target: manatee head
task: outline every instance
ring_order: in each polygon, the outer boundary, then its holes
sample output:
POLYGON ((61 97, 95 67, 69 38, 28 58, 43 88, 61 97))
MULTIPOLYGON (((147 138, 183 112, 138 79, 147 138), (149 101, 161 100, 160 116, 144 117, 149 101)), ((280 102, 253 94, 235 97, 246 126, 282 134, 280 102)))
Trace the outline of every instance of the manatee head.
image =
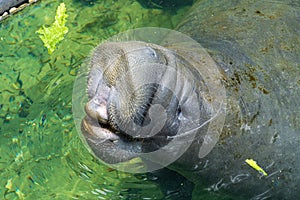
MULTIPOLYGON (((192 142, 198 127, 211 117, 211 110, 210 99, 206 96, 207 88, 199 72, 190 65, 189 61, 180 56, 176 51, 154 44, 142 42, 132 41, 130 42, 109 42, 99 45, 91 56, 89 67, 87 92, 88 100, 85 106, 86 115, 82 121, 81 130, 86 142, 96 157, 108 164, 114 164, 126 161, 146 153, 157 152, 162 149, 166 149, 167 154, 173 154, 178 157, 185 150, 182 146, 192 142), (166 148, 170 143, 172 147, 166 148)), ((158 156, 165 153, 157 153, 158 156)))

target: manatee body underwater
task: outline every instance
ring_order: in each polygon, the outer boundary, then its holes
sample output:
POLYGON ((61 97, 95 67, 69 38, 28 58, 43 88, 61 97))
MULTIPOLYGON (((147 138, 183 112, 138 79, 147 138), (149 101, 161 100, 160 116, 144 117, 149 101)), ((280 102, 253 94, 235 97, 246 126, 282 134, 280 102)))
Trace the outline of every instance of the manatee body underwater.
POLYGON ((168 164, 168 168, 176 171, 192 181, 203 185, 203 190, 214 192, 223 191, 234 196, 249 199, 298 199, 300 195, 300 112, 300 1, 208 1, 204 0, 195 4, 189 13, 176 30, 186 34, 200 43, 215 62, 221 76, 211 75, 212 82, 221 83, 226 93, 226 99, 220 99, 226 106, 226 117, 221 129, 217 143, 207 155, 200 156, 199 151, 205 140, 205 135, 212 125, 210 119, 214 118, 212 110, 217 110, 211 105, 213 100, 201 71, 203 66, 195 69, 189 63, 195 52, 184 51, 172 44, 161 46, 140 41, 116 42, 109 42, 99 45, 91 56, 89 70, 87 88, 88 102, 85 106, 86 115, 81 124, 81 131, 84 139, 94 155, 104 162, 110 164, 121 163, 133 159, 140 154, 159 150, 170 144, 172 140, 178 139, 176 145, 180 146, 181 132, 193 121, 199 126, 188 149, 175 162, 168 164), (175 74, 168 68, 151 72, 151 66, 169 66, 180 74, 175 74), (138 81, 147 79, 149 72, 156 81, 141 85, 137 84, 138 81), (265 172, 247 164, 245 159, 253 159, 265 172), (166 110, 163 115, 159 115, 160 108, 153 108, 155 112, 150 112, 151 105, 160 105, 166 110), (159 121, 164 121, 164 126, 160 127, 158 133, 151 134, 159 121), (173 80, 173 91, 156 83, 163 83, 170 86, 173 80), (131 121, 143 128, 132 125, 131 121), (119 78, 126 73, 125 79, 119 78), (135 71, 132 68, 143 69, 135 71))

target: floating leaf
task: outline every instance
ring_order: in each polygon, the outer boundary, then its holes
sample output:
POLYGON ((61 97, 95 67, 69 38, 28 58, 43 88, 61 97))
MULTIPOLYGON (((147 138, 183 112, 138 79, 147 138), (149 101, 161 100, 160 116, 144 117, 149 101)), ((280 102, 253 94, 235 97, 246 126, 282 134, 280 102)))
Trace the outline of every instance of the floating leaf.
POLYGON ((245 162, 253 168, 259 172, 260 172, 265 176, 267 176, 267 174, 261 167, 257 165, 256 161, 255 161, 252 159, 246 159, 245 162))
POLYGON ((67 16, 69 16, 66 13, 66 8, 64 3, 61 3, 58 7, 57 9, 54 23, 49 27, 45 27, 45 26, 42 27, 36 32, 40 34, 39 36, 43 42, 45 47, 48 49, 48 53, 51 54, 53 53, 56 48, 56 44, 63 40, 64 39, 64 35, 68 32, 68 28, 65 25, 67 16))

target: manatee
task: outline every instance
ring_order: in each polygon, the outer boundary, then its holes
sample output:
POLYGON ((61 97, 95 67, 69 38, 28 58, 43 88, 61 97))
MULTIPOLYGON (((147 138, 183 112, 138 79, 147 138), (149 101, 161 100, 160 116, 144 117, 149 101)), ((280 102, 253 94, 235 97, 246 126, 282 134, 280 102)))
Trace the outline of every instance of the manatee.
MULTIPOLYGON (((147 153, 160 150, 176 140, 175 146, 179 148, 192 138, 191 144, 177 160, 168 164, 168 168, 176 171, 196 183, 203 185, 201 189, 213 192, 221 191, 246 199, 298 199, 300 192, 300 104, 299 100, 300 90, 300 1, 213 1, 203 0, 195 4, 187 16, 178 26, 177 30, 190 36, 202 45, 216 64, 219 76, 211 75, 207 77, 202 74, 202 70, 210 67, 206 54, 196 53, 192 49, 185 49, 175 44, 159 45, 142 41, 110 42, 99 45, 91 56, 87 85, 88 102, 85 106, 86 115, 81 124, 82 136, 94 155, 104 162, 110 164, 120 163, 133 159, 142 153, 147 153), (214 129, 219 135, 217 142, 207 154, 200 156, 201 149, 206 141, 206 134, 214 125, 215 116, 225 114, 221 129, 214 129), (267 173, 262 173, 256 168, 247 164, 245 159, 252 159, 267 173), (221 90, 212 90, 206 80, 219 84, 221 90), (193 138, 182 135, 190 128, 193 133, 193 138), (205 60, 202 64, 192 61, 195 56, 205 60), (141 85, 138 81, 147 80, 150 73, 153 80, 141 85), (225 92, 225 99, 220 99, 214 106, 215 97, 224 97, 222 87, 225 92), (164 124, 152 135, 162 120, 164 124), (219 111, 218 106, 227 108, 219 111), (153 105, 161 105, 161 107, 150 107, 153 105), (165 66, 161 69, 152 67, 165 66), (163 107, 165 112, 159 113, 163 107)), ((151 161, 145 161, 150 165, 151 161)))

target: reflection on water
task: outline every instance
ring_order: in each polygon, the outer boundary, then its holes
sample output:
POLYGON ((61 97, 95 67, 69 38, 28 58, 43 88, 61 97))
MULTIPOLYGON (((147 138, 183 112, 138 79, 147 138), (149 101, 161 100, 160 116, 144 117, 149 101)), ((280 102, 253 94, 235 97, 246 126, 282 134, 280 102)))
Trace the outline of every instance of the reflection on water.
POLYGON ((60 2, 45 0, 25 9, 21 12, 0 23, 0 125, 0 171, 1 175, 0 184, 0 199, 142 199, 181 199, 184 192, 180 187, 184 188, 187 184, 192 185, 185 180, 180 178, 178 187, 166 186, 172 189, 164 189, 159 186, 160 182, 157 176, 125 174, 108 168, 94 159, 83 146, 76 132, 71 111, 71 99, 73 82, 79 67, 95 46, 103 40, 119 32, 132 28, 147 26, 161 26, 173 29, 177 22, 188 8, 183 8, 175 11, 165 11, 157 9, 146 10, 138 2, 125 0, 113 2, 109 0, 93 1, 65 0, 68 15, 67 24, 69 31, 54 53, 50 56, 36 32, 43 25, 49 25, 53 22, 56 9, 60 2))

